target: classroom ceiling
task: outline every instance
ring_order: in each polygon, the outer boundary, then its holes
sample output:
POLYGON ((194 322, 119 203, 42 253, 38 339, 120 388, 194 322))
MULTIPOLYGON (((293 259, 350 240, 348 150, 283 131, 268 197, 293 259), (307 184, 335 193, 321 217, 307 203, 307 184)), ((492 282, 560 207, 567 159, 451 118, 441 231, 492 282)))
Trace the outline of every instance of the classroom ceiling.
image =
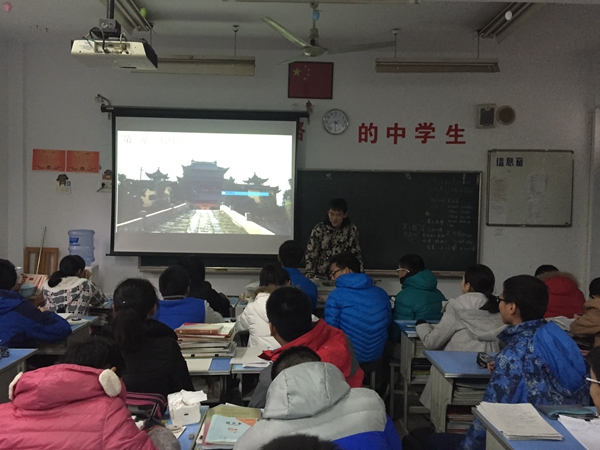
MULTIPOLYGON (((476 31, 502 10, 506 3, 482 0, 465 0, 461 2, 450 0, 421 0, 420 4, 402 3, 365 4, 320 3, 321 16, 317 24, 321 37, 321 44, 329 48, 363 43, 393 40, 392 29, 399 28, 398 52, 407 52, 457 50, 445 47, 452 41, 462 49, 475 52, 477 47, 476 31)), ((243 2, 215 0, 135 0, 137 6, 146 8, 148 20, 154 24, 153 46, 185 41, 188 47, 233 49, 234 34, 231 27, 235 24, 240 26, 237 38, 238 54, 250 54, 252 50, 295 50, 294 46, 262 21, 262 17, 269 16, 305 40, 312 25, 312 12, 308 1, 300 3, 243 2)), ((97 26, 98 19, 106 16, 106 7, 98 0, 10 0, 12 10, 0 9, 0 39, 30 41, 49 39, 56 35, 78 38, 85 35, 90 28, 97 26)), ((558 0, 559 7, 565 8, 567 4, 584 4, 600 13, 600 0, 558 0)), ((149 33, 136 33, 135 37, 150 39, 149 33)), ((386 53, 393 57, 393 49, 378 50, 379 54, 386 53)), ((550 8, 558 6, 551 3, 550 8)))

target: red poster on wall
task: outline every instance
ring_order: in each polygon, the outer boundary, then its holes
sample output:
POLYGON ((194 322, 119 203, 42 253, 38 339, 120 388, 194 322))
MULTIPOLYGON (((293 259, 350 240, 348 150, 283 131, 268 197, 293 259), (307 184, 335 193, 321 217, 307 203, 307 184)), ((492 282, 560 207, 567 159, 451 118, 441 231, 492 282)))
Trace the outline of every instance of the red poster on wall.
POLYGON ((57 171, 65 171, 65 150, 55 150, 33 149, 32 170, 57 171))
POLYGON ((99 152, 91 151, 67 151, 67 165, 66 172, 80 172, 95 173, 99 172, 99 152))
POLYGON ((311 62, 295 62, 289 64, 288 87, 288 98, 325 99, 332 99, 333 85, 333 63, 311 62))

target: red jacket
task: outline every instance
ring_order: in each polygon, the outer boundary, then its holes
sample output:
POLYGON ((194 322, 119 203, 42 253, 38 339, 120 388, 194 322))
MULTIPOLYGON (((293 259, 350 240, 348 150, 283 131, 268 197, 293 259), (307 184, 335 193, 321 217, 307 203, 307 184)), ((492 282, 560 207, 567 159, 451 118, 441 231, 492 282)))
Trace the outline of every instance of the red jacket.
POLYGON ((549 293, 549 299, 547 311, 544 317, 548 318, 560 316, 565 316, 569 318, 573 318, 575 314, 582 314, 585 301, 585 297, 582 291, 579 290, 577 282, 571 274, 563 272, 548 272, 538 276, 547 285, 549 293))
POLYGON ((337 367, 343 374, 348 384, 353 388, 362 386, 364 375, 363 371, 358 364, 355 358, 351 357, 348 347, 348 341, 344 332, 338 329, 328 325, 321 319, 316 324, 311 331, 301 336, 295 340, 275 350, 267 350, 262 353, 261 357, 268 360, 275 361, 279 356, 281 352, 289 348, 299 346, 304 346, 308 347, 317 353, 323 362, 331 363, 337 367))
POLYGON ((14 387, 13 401, 0 405, 0 421, 2 428, 0 435, 0 449, 21 449, 58 450, 75 449, 98 450, 157 450, 145 432, 139 431, 125 405, 126 390, 121 381, 121 392, 115 397, 109 397, 99 381, 99 376, 103 371, 98 369, 70 364, 61 364, 24 373, 14 387))

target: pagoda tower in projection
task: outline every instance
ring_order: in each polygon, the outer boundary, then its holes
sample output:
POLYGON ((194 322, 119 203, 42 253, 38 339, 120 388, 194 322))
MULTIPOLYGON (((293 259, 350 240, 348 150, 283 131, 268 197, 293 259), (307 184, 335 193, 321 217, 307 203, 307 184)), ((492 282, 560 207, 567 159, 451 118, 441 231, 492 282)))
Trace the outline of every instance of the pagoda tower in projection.
POLYGON ((228 168, 219 167, 216 162, 196 161, 192 160, 190 165, 182 166, 183 172, 182 177, 178 177, 178 181, 181 187, 185 199, 193 209, 218 209, 221 203, 225 173, 230 169, 228 168))

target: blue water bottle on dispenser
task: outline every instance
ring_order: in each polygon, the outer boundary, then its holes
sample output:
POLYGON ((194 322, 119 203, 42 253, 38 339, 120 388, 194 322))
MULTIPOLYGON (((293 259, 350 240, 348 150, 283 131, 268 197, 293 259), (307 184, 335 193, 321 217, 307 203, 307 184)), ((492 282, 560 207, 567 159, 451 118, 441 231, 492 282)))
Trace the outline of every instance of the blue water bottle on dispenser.
POLYGON ((95 232, 93 230, 77 229, 68 231, 69 237, 69 255, 80 255, 85 261, 87 266, 91 265, 95 261, 94 254, 94 236, 95 232))

